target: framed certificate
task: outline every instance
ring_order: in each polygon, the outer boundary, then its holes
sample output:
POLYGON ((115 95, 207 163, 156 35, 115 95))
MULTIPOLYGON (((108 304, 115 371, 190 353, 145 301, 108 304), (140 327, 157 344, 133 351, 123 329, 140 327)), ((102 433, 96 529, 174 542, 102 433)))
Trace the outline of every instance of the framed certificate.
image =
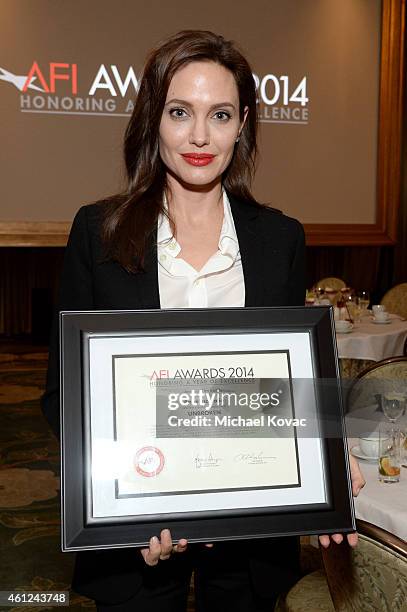
POLYGON ((344 439, 344 419, 331 308, 288 307, 284 308, 241 308, 170 310, 61 312, 60 317, 61 351, 62 471, 62 547, 64 551, 146 545, 152 535, 159 535, 162 528, 169 527, 175 541, 183 536, 191 542, 313 533, 349 532, 355 529, 346 446, 344 439))

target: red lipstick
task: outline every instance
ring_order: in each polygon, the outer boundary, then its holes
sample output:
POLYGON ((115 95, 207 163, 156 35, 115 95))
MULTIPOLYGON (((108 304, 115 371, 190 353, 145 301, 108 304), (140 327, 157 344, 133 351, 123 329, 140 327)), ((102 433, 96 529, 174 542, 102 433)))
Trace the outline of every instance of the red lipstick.
POLYGON ((210 154, 206 153, 186 153, 181 155, 186 162, 194 166, 199 166, 197 167, 205 166, 209 164, 214 160, 215 155, 210 154))

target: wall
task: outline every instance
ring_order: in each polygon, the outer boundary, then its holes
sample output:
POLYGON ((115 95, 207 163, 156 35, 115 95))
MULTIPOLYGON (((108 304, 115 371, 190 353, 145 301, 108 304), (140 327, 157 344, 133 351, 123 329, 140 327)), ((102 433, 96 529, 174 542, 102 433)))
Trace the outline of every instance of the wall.
POLYGON ((174 2, 121 0, 120 4, 105 0, 57 2, 53 0, 2 0, 0 30, 0 92, 2 103, 0 134, 3 177, 0 186, 1 209, 0 222, 69 222, 80 205, 117 191, 122 183, 121 142, 146 52, 159 40, 183 28, 211 29, 237 41, 249 59, 259 82, 260 145, 261 153, 254 191, 258 198, 307 223, 374 223, 376 214, 376 181, 381 9, 381 0, 254 0, 250 4, 212 0, 200 4, 182 0, 174 2), (297 101, 290 100, 298 86, 297 101), (121 82, 130 74, 127 86, 121 82))

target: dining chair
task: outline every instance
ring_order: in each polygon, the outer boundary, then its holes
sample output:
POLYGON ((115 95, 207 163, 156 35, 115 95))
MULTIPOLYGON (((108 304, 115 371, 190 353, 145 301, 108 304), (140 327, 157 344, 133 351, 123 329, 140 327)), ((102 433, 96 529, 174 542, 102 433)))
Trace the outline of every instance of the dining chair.
POLYGON ((308 612, 316 610, 323 612, 405 612, 407 599, 407 543, 386 531, 364 521, 356 520, 359 537, 358 545, 353 549, 345 542, 339 545, 332 543, 328 549, 321 548, 324 570, 319 570, 304 577, 288 592, 284 599, 280 599, 275 611, 282 612, 308 612))
POLYGON ((381 301, 381 304, 385 305, 388 311, 395 314, 407 319, 407 282, 404 282, 393 287, 385 293, 381 301))
POLYGON ((322 279, 316 283, 315 287, 321 287, 325 289, 326 287, 330 287, 335 290, 339 291, 343 288, 347 286, 345 282, 341 279, 336 277, 327 277, 322 279))
POLYGON ((403 393, 406 389, 407 373, 407 356, 400 356, 398 357, 393 357, 374 363, 363 370, 353 379, 348 389, 346 401, 346 412, 351 412, 360 408, 377 404, 380 409, 381 396, 385 393, 398 391, 403 393))

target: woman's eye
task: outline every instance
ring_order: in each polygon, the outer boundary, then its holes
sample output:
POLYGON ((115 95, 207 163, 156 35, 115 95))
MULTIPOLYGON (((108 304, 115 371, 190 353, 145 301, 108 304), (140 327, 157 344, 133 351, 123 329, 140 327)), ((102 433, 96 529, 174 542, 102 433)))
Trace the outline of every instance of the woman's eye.
POLYGON ((184 109, 180 108, 175 108, 168 111, 170 112, 170 116, 176 119, 181 119, 187 116, 186 112, 184 109))
POLYGON ((226 121, 230 119, 231 117, 231 115, 225 111, 217 111, 214 116, 215 116, 216 119, 222 121, 226 121))

